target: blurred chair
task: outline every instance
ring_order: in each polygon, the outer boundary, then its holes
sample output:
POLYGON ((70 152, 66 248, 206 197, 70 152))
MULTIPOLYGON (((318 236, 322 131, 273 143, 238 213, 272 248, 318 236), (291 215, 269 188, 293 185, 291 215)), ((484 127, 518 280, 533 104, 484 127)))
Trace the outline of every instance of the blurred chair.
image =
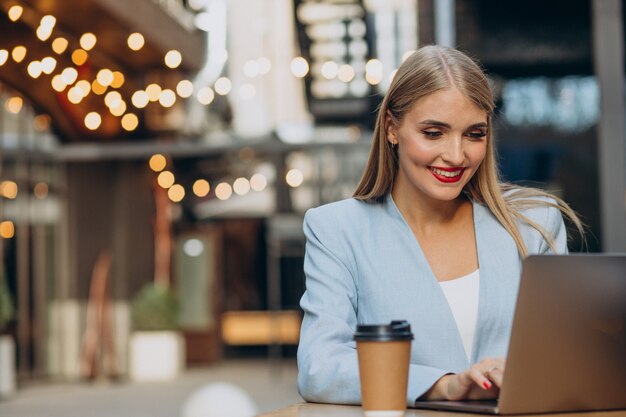
POLYGON ((234 384, 226 383, 212 383, 199 388, 190 395, 183 405, 181 417, 253 417, 258 414, 256 405, 247 392, 234 384))

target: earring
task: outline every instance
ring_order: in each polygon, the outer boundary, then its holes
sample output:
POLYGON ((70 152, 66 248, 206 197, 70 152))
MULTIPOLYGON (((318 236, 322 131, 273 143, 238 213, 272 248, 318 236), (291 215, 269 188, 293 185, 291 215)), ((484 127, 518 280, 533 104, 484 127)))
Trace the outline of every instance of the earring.
POLYGON ((391 142, 391 146, 393 150, 394 149, 397 148, 398 144, 397 142, 391 142))

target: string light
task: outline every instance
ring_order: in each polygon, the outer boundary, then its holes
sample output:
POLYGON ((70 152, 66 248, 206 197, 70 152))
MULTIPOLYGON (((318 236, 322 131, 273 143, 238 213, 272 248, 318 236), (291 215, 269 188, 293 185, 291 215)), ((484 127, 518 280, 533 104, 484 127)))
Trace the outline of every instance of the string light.
POLYGON ((160 172, 161 171, 166 167, 167 161, 165 157, 161 154, 156 154, 152 155, 149 161, 149 165, 152 170, 156 172, 160 172))
POLYGON ((7 100, 5 104, 5 107, 7 111, 13 114, 18 114, 21 110, 23 106, 23 99, 20 97, 15 96, 17 97, 12 97, 7 100))
POLYGON ((79 104, 82 100, 84 98, 82 90, 75 86, 71 88, 70 88, 67 95, 69 101, 74 104, 79 104))
POLYGON ((40 76, 42 72, 41 63, 40 61, 34 61, 30 62, 27 68, 27 72, 31 77, 36 79, 40 76))
POLYGON ((165 189, 169 188, 174 184, 175 180, 174 174, 170 171, 164 170, 157 177, 157 181, 158 185, 165 189))
POLYGON ((340 81, 347 83, 353 80, 355 76, 355 71, 353 67, 348 64, 344 64, 339 67, 337 75, 340 81))
POLYGON ((149 85, 148 85, 145 90, 148 96, 150 102, 155 102, 159 100, 161 91, 162 91, 161 87, 157 84, 153 83, 149 85))
POLYGON ((366 67, 366 81, 372 85, 378 85, 382 82, 383 76, 383 65, 381 61, 377 59, 372 59, 367 62, 366 67))
POLYGON ((335 78, 337 76, 338 72, 338 66, 336 62, 332 61, 327 61, 322 65, 321 70, 322 76, 327 79, 331 80, 335 78))
POLYGON ((168 190, 168 196, 172 202, 179 202, 183 200, 185 196, 185 191, 182 185, 178 184, 173 184, 168 190))
POLYGON ((69 85, 73 84, 76 80, 78 76, 78 74, 77 70, 72 67, 68 67, 63 70, 61 74, 63 81, 68 85, 69 85))
POLYGON ((0 49, 0 66, 4 65, 7 62, 9 54, 7 50, 3 49, 0 49))
POLYGON ((288 185, 294 188, 298 187, 302 184, 304 179, 303 174, 299 169, 292 169, 287 172, 287 173, 285 178, 288 185))
POLYGON ((57 74, 52 78, 51 83, 52 86, 55 91, 60 92, 64 91, 67 86, 61 75, 57 74))
POLYGON ((193 93, 193 84, 191 81, 187 80, 181 80, 177 85, 176 90, 178 95, 182 98, 189 98, 193 93))
POLYGON ((148 94, 144 91, 143 90, 139 90, 132 94, 131 100, 134 106, 139 109, 146 107, 149 102, 149 98, 148 94))
POLYGON ((36 31, 37 37, 42 41, 46 41, 51 35, 54 27, 56 23, 56 17, 49 15, 47 15, 42 17, 40 24, 36 31))
POLYGON ((303 78, 308 74, 309 70, 309 65, 307 61, 302 57, 294 57, 291 62, 291 70, 293 75, 299 78, 303 78))
POLYGON ((0 195, 1 195, 6 198, 10 199, 14 199, 17 197, 18 193, 18 186, 16 182, 8 180, 0 182, 0 195))
POLYGON ((105 69, 100 70, 97 74, 96 78, 100 84, 106 87, 112 84, 114 77, 113 72, 110 70, 105 68, 105 69))
POLYGON ((258 173, 256 174, 255 174, 251 177, 250 182, 251 188, 255 191, 261 191, 265 189, 267 185, 267 178, 262 174, 258 173))
POLYGON ((215 92, 221 95, 226 95, 231 91, 232 85, 231 81, 227 78, 225 77, 221 77, 216 80, 215 85, 215 92))
POLYGON ((204 86, 200 89, 197 94, 197 98, 200 103, 204 105, 208 105, 213 101, 215 96, 213 90, 209 87, 204 86))
POLYGON ((8 16, 10 20, 14 22, 18 20, 22 15, 23 11, 22 7, 18 5, 13 5, 15 6, 10 7, 8 11, 8 16))
POLYGON ((56 67, 57 63, 56 59, 52 57, 44 57, 41 62, 42 72, 49 75, 53 72, 56 67))
POLYGON ((88 58, 88 55, 86 51, 82 49, 77 49, 72 53, 71 58, 73 63, 78 66, 84 65, 88 58))
POLYGON ((215 189, 215 194, 218 199, 222 200, 226 200, 230 198, 232 194, 232 188, 229 183, 223 182, 217 185, 215 189))
POLYGON ((57 37, 59 38, 54 39, 52 43, 52 48, 55 53, 60 54, 61 54, 66 51, 66 50, 68 46, 68 40, 62 37, 57 37))
POLYGON ((125 78, 122 72, 118 71, 113 71, 113 79, 110 85, 113 88, 118 88, 122 87, 125 82, 125 78))
POLYGON ((167 89, 166 89, 161 92, 159 99, 159 103, 164 107, 167 108, 171 107, 175 104, 176 100, 176 95, 173 90, 167 89))
POLYGON ((135 114, 129 113, 127 113, 122 117, 121 124, 123 128, 127 131, 132 131, 136 129, 139 123, 138 118, 135 114))
POLYGON ((250 190, 250 183, 246 178, 240 177, 235 180, 233 184, 233 189, 235 193, 241 196, 246 195, 250 190))
POLYGON ((13 238, 15 233, 15 227, 12 221, 4 221, 0 223, 0 237, 7 239, 13 238))
POLYGON ((139 33, 135 32, 135 33, 130 34, 128 38, 127 43, 130 49, 136 51, 140 50, 144 45, 145 44, 145 40, 143 36, 139 33))
POLYGON ((100 125, 102 120, 100 115, 95 112, 91 112, 86 115, 86 116, 84 120, 85 124, 86 127, 91 130, 97 130, 100 125))
POLYGON ((101 95, 105 93, 107 89, 107 87, 99 83, 97 79, 96 79, 92 82, 91 86, 91 90, 97 95, 101 95))
POLYGON ((178 67, 181 64, 182 60, 182 56, 180 52, 176 50, 171 50, 166 53, 164 60, 166 65, 167 66, 173 69, 178 67))
POLYGON ((117 91, 110 91, 110 92, 106 94, 104 101, 108 108, 116 107, 122 101, 122 97, 120 93, 117 91))
POLYGON ((81 80, 76 83, 75 88, 77 88, 82 92, 83 98, 87 96, 91 91, 91 84, 86 80, 81 80))
POLYGON ((199 197, 204 197, 208 194, 210 190, 210 186, 209 182, 203 179, 199 179, 194 182, 194 183, 192 188, 195 195, 199 197))
POLYGON ((127 108, 126 102, 124 100, 120 100, 115 106, 110 107, 110 112, 115 116, 121 116, 126 112, 127 108))
POLYGON ((26 57, 27 51, 26 47, 20 45, 15 47, 14 47, 12 51, 12 56, 13 60, 17 63, 21 63, 24 59, 26 57))
POLYGON ((97 40, 97 38, 93 33, 87 32, 89 33, 84 33, 81 37, 79 42, 82 48, 87 51, 91 50, 96 44, 97 40))

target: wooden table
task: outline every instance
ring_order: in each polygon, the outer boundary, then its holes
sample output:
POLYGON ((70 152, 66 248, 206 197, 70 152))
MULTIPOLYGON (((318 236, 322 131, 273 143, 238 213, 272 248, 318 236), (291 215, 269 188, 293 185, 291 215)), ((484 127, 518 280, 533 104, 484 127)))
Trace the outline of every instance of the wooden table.
MULTIPOLYGON (((300 403, 278 410, 260 415, 259 417, 363 417, 362 407, 358 406, 332 405, 327 404, 300 403)), ((408 409, 404 417, 466 417, 470 416, 475 417, 479 417, 479 414, 423 410, 412 409, 408 409)), ((622 411, 594 412, 581 413, 544 414, 543 416, 552 417, 562 416, 579 417, 626 417, 626 410, 622 411)), ((542 416, 536 414, 532 417, 542 416)))

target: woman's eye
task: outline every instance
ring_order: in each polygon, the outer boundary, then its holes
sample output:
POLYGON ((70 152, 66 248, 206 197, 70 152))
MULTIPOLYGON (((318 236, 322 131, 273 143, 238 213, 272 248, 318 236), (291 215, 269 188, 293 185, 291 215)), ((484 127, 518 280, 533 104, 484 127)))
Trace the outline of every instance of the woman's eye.
POLYGON ((442 132, 438 131, 432 131, 426 130, 422 133, 427 137, 432 138, 436 138, 442 135, 442 132))
POLYGON ((476 132, 471 132, 467 133, 467 136, 473 139, 481 139, 487 136, 485 131, 474 131, 476 132))

